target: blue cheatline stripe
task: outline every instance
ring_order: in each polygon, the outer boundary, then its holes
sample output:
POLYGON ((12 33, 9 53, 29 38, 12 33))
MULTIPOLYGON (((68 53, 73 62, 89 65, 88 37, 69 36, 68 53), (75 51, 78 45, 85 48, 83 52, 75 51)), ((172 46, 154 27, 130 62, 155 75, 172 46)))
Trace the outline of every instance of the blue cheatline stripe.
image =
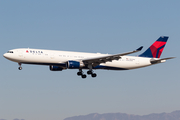
MULTIPOLYGON (((22 64, 28 64, 41 65, 52 65, 61 67, 66 68, 67 66, 67 64, 65 63, 38 63, 26 62, 22 62, 22 64)), ((128 69, 116 67, 112 67, 100 65, 97 66, 92 68, 95 69, 100 69, 113 70, 128 70, 128 69)), ((83 69, 90 69, 87 67, 83 67, 83 69)), ((73 68, 76 69, 80 69, 78 68, 73 68)))

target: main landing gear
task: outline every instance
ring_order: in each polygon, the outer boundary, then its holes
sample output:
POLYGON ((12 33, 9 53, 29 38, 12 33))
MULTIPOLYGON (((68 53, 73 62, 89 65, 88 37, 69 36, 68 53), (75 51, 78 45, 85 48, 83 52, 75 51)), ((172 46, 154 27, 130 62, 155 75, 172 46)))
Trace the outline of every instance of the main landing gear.
POLYGON ((77 75, 83 77, 81 78, 86 78, 87 76, 83 73, 82 69, 79 69, 79 72, 77 72, 77 75))
MULTIPOLYGON (((77 72, 77 75, 83 77, 81 78, 86 78, 87 76, 87 75, 83 73, 82 69, 79 69, 79 72, 77 72)), ((86 74, 93 76, 91 77, 96 77, 97 75, 95 72, 94 74, 92 70, 90 70, 86 72, 88 73, 86 74)))
POLYGON ((86 72, 88 73, 86 74, 93 76, 91 77, 96 77, 97 75, 95 72, 94 74, 92 70, 90 70, 86 72))
POLYGON ((18 63, 19 67, 17 68, 20 70, 22 70, 21 63, 18 63))

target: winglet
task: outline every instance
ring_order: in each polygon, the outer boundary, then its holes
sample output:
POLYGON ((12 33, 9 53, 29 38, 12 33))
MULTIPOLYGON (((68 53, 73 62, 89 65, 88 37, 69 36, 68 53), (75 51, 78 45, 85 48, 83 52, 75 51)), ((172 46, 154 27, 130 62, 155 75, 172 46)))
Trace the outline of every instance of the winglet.
POLYGON ((136 51, 141 51, 143 47, 142 45, 141 48, 140 46, 137 50, 136 48, 136 51))

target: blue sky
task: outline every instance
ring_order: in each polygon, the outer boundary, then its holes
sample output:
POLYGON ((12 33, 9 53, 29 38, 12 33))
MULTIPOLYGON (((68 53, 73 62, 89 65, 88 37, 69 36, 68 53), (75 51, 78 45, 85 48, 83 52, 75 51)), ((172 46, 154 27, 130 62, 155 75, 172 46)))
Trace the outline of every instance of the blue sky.
MULTIPOLYGON (((111 1, 105 0, 93 0, 89 1, 79 0, 60 1, 34 0, 29 1, 0 1, 0 42, 1 65, 0 74, 0 117, 9 120, 16 118, 22 118, 28 120, 59 120, 76 115, 85 115, 91 113, 104 113, 117 112, 142 115, 153 113, 170 112, 176 110, 180 110, 180 100, 179 91, 180 77, 179 70, 180 66, 179 61, 179 47, 180 43, 179 39, 180 27, 179 20, 180 22, 179 9, 180 1, 176 0, 171 1, 167 0, 153 0, 149 1, 139 0, 135 1, 125 0, 115 0, 111 1), (76 75, 77 70, 67 70, 60 72, 53 72, 49 70, 48 66, 24 65, 22 71, 17 70, 18 64, 5 59, 2 55, 10 49, 19 48, 34 48, 60 50, 88 52, 96 52, 113 54, 125 52, 133 50, 143 45, 145 51, 158 37, 164 35, 169 36, 169 40, 161 57, 177 57, 176 59, 170 60, 165 63, 139 69, 127 71, 114 71, 96 70, 98 77, 94 79, 90 77, 84 80, 76 75)), ((141 52, 132 55, 139 55, 141 52)))

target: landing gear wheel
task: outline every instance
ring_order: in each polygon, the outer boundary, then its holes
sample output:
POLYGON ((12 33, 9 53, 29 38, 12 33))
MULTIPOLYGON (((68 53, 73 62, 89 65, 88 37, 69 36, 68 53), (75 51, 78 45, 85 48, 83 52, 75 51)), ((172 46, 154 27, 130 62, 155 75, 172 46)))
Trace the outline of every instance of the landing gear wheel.
POLYGON ((82 78, 86 78, 87 77, 84 73, 82 76, 82 78))
POLYGON ((20 70, 22 70, 22 67, 17 68, 20 70))
POLYGON ((79 76, 82 75, 82 72, 77 72, 78 77, 79 76))
POLYGON ((98 74, 94 73, 90 75, 93 77, 96 77, 97 75, 98 74))

